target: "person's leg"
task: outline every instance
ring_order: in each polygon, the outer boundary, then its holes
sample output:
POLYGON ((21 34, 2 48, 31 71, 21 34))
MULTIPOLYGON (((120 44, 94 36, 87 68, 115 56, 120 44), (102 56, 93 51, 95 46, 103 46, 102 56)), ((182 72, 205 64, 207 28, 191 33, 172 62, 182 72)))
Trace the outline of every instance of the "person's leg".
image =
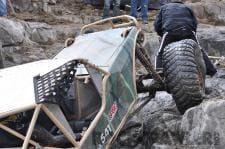
POLYGON ((205 49, 204 51, 201 47, 201 49, 203 56, 204 61, 206 66, 206 74, 212 76, 214 76, 215 75, 217 71, 215 67, 209 58, 207 53, 205 51, 205 49))
POLYGON ((113 16, 119 16, 120 14, 120 4, 121 0, 113 0, 113 16))
POLYGON ((131 5, 130 3, 131 7, 131 14, 130 15, 136 18, 137 18, 137 0, 131 0, 131 5))
POLYGON ((206 74, 212 76, 214 76, 215 75, 217 71, 215 66, 214 66, 212 62, 209 58, 207 52, 201 47, 197 37, 195 33, 194 35, 195 32, 193 32, 194 37, 190 38, 197 42, 202 52, 203 58, 205 63, 206 69, 206 74))
POLYGON ((109 17, 110 9, 110 4, 111 0, 104 0, 104 4, 103 13, 103 19, 108 18, 109 17))
POLYGON ((141 15, 143 22, 144 20, 144 24, 146 22, 147 24, 148 18, 148 14, 147 16, 148 10, 148 0, 141 0, 141 13, 142 17, 141 15))
POLYGON ((0 16, 4 16, 3 17, 7 15, 7 11, 6 0, 0 0, 0 16))

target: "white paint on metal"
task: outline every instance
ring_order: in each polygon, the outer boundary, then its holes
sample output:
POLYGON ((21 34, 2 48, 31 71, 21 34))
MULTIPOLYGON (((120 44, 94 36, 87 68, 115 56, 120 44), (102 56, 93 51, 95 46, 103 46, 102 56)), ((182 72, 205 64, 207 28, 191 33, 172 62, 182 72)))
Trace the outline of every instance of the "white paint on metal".
POLYGON ((43 75, 44 74, 62 65, 67 62, 64 60, 43 60, 35 62, 7 68, 3 69, 0 70, 0 113, 10 112, 11 111, 16 110, 30 106, 35 105, 35 98, 33 81, 33 77, 34 77, 39 74, 43 75))

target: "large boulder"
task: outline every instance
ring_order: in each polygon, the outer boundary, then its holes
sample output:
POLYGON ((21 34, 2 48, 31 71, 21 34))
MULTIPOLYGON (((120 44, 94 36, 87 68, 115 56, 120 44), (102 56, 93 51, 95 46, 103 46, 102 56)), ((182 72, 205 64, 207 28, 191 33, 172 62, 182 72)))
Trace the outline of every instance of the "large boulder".
POLYGON ((0 41, 1 41, 3 46, 17 45, 23 43, 26 38, 26 32, 24 27, 20 22, 11 20, 5 18, 1 18, 0 16, 0 41))
POLYGON ((14 9, 18 12, 51 12, 51 10, 49 6, 47 5, 50 4, 54 4, 56 3, 55 0, 15 0, 17 1, 13 1, 13 5, 14 9))
POLYGON ((33 22, 27 22, 22 24, 24 24, 24 25, 29 38, 33 41, 41 44, 52 44, 55 40, 56 42, 57 37, 56 30, 54 29, 49 25, 45 23, 33 22))
POLYGON ((182 118, 181 127, 183 134, 183 144, 188 145, 211 145, 217 148, 220 146, 220 148, 225 146, 225 111, 224 113, 225 100, 221 98, 217 99, 212 99, 203 103, 202 104, 187 111, 182 118))
POLYGON ((3 49, 4 62, 4 66, 6 67, 13 66, 30 62, 35 61, 42 59, 46 59, 47 57, 46 53, 43 48, 42 48, 38 46, 34 45, 22 46, 23 45, 19 46, 5 47, 3 49))
POLYGON ((225 96, 225 70, 223 69, 218 69, 217 72, 214 77, 210 77, 206 78, 206 84, 205 82, 206 88, 206 93, 208 98, 213 98, 218 97, 225 96))
POLYGON ((225 1, 223 0, 202 0, 203 5, 204 4, 206 16, 208 20, 215 23, 216 24, 225 24, 225 1))
POLYGON ((57 34, 56 29, 55 29, 51 26, 45 23, 33 22, 27 22, 19 20, 11 20, 4 18, 0 18, 0 40, 2 43, 3 47, 6 46, 10 46, 24 44, 33 44, 33 42, 39 43, 42 44, 52 44, 57 38, 57 34))
POLYGON ((186 4, 192 8, 195 13, 196 16, 200 19, 204 19, 208 20, 206 22, 216 25, 224 25, 225 23, 225 1, 223 0, 186 0, 186 4))
MULTIPOLYGON (((141 110, 128 121, 118 137, 116 145, 116 148, 133 148, 137 149, 146 148, 150 148, 154 143, 163 144, 180 144, 179 133, 180 135, 180 121, 182 117, 178 111, 171 95, 166 92, 162 91, 156 93, 155 98, 151 99, 141 110)), ((140 102, 143 103, 142 101, 147 99, 140 99, 140 102)))
POLYGON ((198 28, 198 33, 197 31, 198 38, 200 42, 200 44, 209 54, 210 55, 220 56, 225 55, 225 27, 223 26, 201 25, 198 28))
MULTIPOLYGON (((61 50, 63 44, 57 45, 56 40, 57 42, 57 38, 61 38, 62 36, 58 35, 58 33, 55 28, 45 23, 33 22, 27 22, 20 20, 10 20, 6 18, 0 18, 0 42, 2 43, 1 56, 3 62, 6 67, 25 63, 38 60, 43 59, 50 57, 55 54, 59 47, 60 47, 61 50), (51 49, 47 50, 44 50, 45 47, 51 49), (53 50, 52 48, 47 45, 52 45, 53 50)), ((66 36, 69 34, 68 33, 64 35, 66 36)))
MULTIPOLYGON (((206 83, 206 99, 199 105, 191 108, 186 111, 184 115, 180 114, 177 109, 174 101, 171 95, 164 91, 157 92, 154 98, 153 98, 137 113, 127 122, 119 135, 114 147, 124 149, 132 148, 137 149, 149 148, 156 149, 184 149, 197 149, 220 148, 222 149, 225 145, 225 113, 224 111, 225 101, 223 97, 225 95, 224 91, 225 91, 225 69, 219 69, 216 75, 212 77, 207 78, 206 83)), ((140 103, 142 103, 149 98, 143 98, 145 99, 140 99, 140 103)))
POLYGON ((142 118, 145 128, 144 132, 145 132, 148 141, 147 144, 147 148, 150 148, 154 143, 163 144, 180 144, 179 133, 180 135, 180 121, 182 117, 180 113, 178 111, 175 103, 171 95, 164 91, 162 91, 156 93, 155 98, 151 99, 151 101, 146 105, 143 108, 138 115, 138 117, 142 118))

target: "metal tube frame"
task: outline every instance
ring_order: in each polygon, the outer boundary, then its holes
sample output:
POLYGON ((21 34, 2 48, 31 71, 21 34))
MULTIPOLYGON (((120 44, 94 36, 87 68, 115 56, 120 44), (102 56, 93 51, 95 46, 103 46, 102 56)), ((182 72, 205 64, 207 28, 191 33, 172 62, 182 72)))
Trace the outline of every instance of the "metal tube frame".
POLYGON ((46 114, 65 136, 73 145, 76 149, 80 149, 96 126, 104 111, 106 106, 106 84, 108 79, 110 75, 111 74, 107 72, 98 67, 93 64, 89 63, 87 60, 83 59, 78 59, 81 64, 87 65, 90 67, 92 67, 104 75, 102 83, 103 89, 102 91, 101 106, 99 111, 84 134, 81 140, 78 142, 71 136, 65 128, 60 122, 49 110, 45 105, 46 104, 40 104, 32 105, 27 107, 1 114, 0 113, 0 118, 2 118, 15 114, 29 110, 34 109, 34 111, 26 136, 24 136, 16 131, 0 123, 0 129, 2 129, 11 134, 21 139, 22 140, 24 140, 23 144, 22 149, 26 149, 30 143, 31 144, 33 145, 37 148, 50 148, 48 147, 43 147, 41 146, 36 142, 30 139, 39 114, 42 109, 46 114))
POLYGON ((127 15, 122 15, 120 16, 112 17, 100 20, 90 24, 86 25, 81 28, 80 34, 83 35, 85 30, 86 29, 92 27, 96 25, 98 25, 108 22, 110 22, 112 28, 116 28, 127 27, 132 25, 138 27, 136 28, 140 28, 140 26, 138 22, 134 17, 127 15), (121 21, 127 20, 129 22, 123 22, 119 24, 115 24, 114 25, 113 20, 119 20, 117 19, 121 19, 121 21))

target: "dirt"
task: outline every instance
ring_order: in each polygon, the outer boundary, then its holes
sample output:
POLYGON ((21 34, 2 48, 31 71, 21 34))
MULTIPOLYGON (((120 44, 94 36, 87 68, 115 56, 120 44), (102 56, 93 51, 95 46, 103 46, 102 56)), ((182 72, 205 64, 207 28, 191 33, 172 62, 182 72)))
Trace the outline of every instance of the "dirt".
POLYGON ((88 5, 84 4, 81 0, 67 0, 65 1, 59 1, 54 5, 48 5, 49 12, 38 11, 38 12, 34 10, 35 11, 23 12, 17 12, 16 14, 12 14, 10 10, 9 11, 9 18, 13 18, 20 19, 26 21, 39 22, 43 22, 52 25, 64 24, 62 25, 74 23, 74 17, 80 17, 82 20, 82 17, 87 16, 100 16, 102 15, 101 8, 97 8, 90 5, 88 5))

